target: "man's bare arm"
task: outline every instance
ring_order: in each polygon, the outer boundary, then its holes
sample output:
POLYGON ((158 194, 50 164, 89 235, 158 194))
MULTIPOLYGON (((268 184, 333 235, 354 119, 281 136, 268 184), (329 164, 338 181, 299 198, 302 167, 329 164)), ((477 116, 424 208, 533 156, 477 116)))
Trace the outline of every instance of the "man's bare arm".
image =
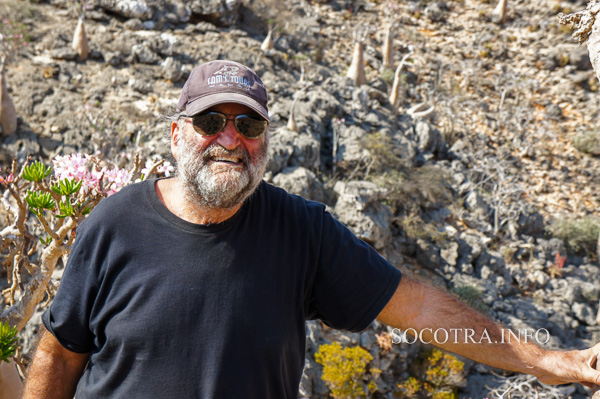
POLYGON ((77 384, 84 370, 88 360, 89 354, 81 354, 72 352, 64 348, 52 334, 47 331, 42 324, 40 332, 41 336, 32 364, 28 373, 23 399, 55 399, 64 398, 72 399, 74 395, 77 384))
POLYGON ((600 383, 600 373, 592 368, 600 351, 600 344, 586 350, 576 351, 552 351, 541 348, 531 343, 519 342, 515 339, 506 340, 507 332, 502 332, 502 327, 485 316, 464 305, 451 295, 404 275, 394 295, 377 319, 391 326, 404 330, 413 329, 422 333, 423 341, 430 341, 434 345, 485 364, 508 370, 526 373, 536 376, 542 383, 557 384, 576 382, 589 386, 600 383), (434 332, 438 329, 445 329, 450 335, 446 343, 435 343, 434 332), (487 337, 483 340, 476 339, 476 344, 464 336, 467 330, 473 330, 475 337, 487 337))

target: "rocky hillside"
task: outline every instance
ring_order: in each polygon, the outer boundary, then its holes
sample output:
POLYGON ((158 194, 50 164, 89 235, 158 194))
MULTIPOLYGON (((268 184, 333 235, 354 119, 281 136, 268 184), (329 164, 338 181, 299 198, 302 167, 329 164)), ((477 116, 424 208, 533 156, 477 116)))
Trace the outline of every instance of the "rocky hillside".
MULTIPOLYGON (((420 1, 314 0, 257 1, 247 0, 88 0, 84 25, 89 40, 90 56, 83 62, 71 44, 80 9, 63 0, 0 0, 1 25, 23 27, 25 45, 20 46, 6 67, 7 86, 19 116, 16 134, 1 136, 0 165, 3 170, 14 157, 22 162, 29 156, 46 161, 56 155, 83 152, 93 153, 111 164, 127 165, 135 152, 151 158, 170 157, 168 121, 160 118, 173 112, 182 86, 195 64, 219 58, 237 60, 255 69, 269 89, 270 112, 277 126, 271 137, 271 158, 266 179, 290 191, 326 203, 341 221, 402 269, 448 289, 511 328, 547 329, 551 335, 547 347, 582 348, 600 340, 597 316, 600 286, 596 241, 599 233, 600 181, 599 83, 595 78, 585 48, 574 44, 568 27, 560 26, 556 14, 585 8, 585 1, 509 0, 505 22, 491 15, 495 5, 491 0, 420 1), (355 37, 364 41, 365 85, 357 85, 345 76, 351 63, 355 37), (384 65, 385 26, 393 21, 393 68, 384 65), (389 101, 395 69, 403 60, 397 108, 389 101), (271 26, 275 40, 271 49, 260 49, 271 26), (293 107, 296 129, 287 125, 293 107)), ((336 333, 313 321, 308 324, 307 367, 300 391, 304 397, 326 398, 329 390, 320 378, 322 368, 313 359, 321 344, 334 341, 366 348, 374 356, 371 366, 381 370, 373 397, 390 398, 402 390, 398 387, 412 375, 423 377, 424 371, 414 369, 423 355, 418 345, 386 345, 386 328, 376 323, 363 334, 336 333)), ((519 383, 522 390, 537 383, 509 380, 510 374, 494 375, 488 367, 467 363, 439 388, 466 398, 494 397, 486 386, 504 388, 519 383)), ((541 397, 587 397, 583 387, 569 386, 560 390, 538 386, 541 397)))

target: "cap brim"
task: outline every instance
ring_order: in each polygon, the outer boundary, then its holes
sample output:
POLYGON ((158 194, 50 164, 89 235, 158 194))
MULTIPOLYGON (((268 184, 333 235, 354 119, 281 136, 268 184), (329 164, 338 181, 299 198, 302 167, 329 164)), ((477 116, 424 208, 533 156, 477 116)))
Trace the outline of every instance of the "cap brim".
POLYGON ((258 113, 268 121, 270 120, 267 110, 258 102, 247 96, 237 93, 223 93, 211 94, 200 97, 190 102, 187 106, 185 111, 188 116, 192 116, 201 112, 215 105, 226 103, 235 103, 245 105, 258 113))

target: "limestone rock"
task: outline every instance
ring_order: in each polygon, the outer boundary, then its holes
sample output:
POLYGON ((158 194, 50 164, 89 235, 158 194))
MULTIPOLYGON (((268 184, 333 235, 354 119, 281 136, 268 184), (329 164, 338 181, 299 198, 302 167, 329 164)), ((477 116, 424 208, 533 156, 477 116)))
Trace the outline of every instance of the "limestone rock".
POLYGON ((241 4, 241 1, 237 0, 194 0, 191 4, 191 10, 193 14, 197 14, 205 16, 209 18, 213 21, 217 21, 221 24, 227 26, 234 25, 238 20, 240 16, 239 12, 241 4))
POLYGON ((304 167, 298 166, 285 168, 273 178, 273 183, 278 186, 293 194, 299 195, 304 198, 320 202, 325 202, 325 197, 323 185, 319 181, 314 173, 304 167))
POLYGON ((164 78, 169 80, 173 82, 180 80, 183 76, 183 69, 181 64, 176 60, 172 57, 167 57, 162 63, 161 71, 164 78))
POLYGON ((131 56, 138 62, 145 64, 157 64, 160 60, 159 56, 150 49, 147 45, 141 44, 137 44, 132 46, 131 51, 131 56))
POLYGON ((596 313, 592 308, 592 307, 584 303, 575 303, 572 305, 573 313, 576 318, 582 322, 590 326, 596 325, 596 313))
POLYGON ((145 0, 98 0, 98 5, 106 10, 123 16, 129 18, 137 18, 141 20, 148 20, 152 19, 154 12, 153 8, 149 6, 148 2, 145 0))
POLYGON ((346 225, 360 238, 370 244, 376 249, 383 249, 385 245, 389 243, 390 237, 390 225, 392 213, 388 206, 381 203, 384 193, 378 186, 372 183, 364 181, 351 181, 347 183, 339 181, 334 185, 334 190, 339 196, 335 207, 335 211, 340 221, 346 225))
MULTIPOLYGON (((597 11, 595 21, 592 27, 592 32, 588 40, 587 45, 589 53, 591 63, 596 73, 597 78, 600 80, 600 12, 597 11)), ((600 3, 596 3, 596 9, 600 8, 600 3)))

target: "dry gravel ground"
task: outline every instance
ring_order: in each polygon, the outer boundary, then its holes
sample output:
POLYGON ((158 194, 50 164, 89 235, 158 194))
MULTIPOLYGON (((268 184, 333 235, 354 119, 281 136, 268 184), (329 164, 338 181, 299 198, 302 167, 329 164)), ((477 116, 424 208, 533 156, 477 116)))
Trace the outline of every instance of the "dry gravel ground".
MULTIPOLYGON (((573 138, 582 131, 598 131, 599 83, 595 81, 589 65, 581 65, 585 47, 579 48, 570 37, 568 29, 559 25, 557 14, 583 7, 565 1, 545 0, 537 2, 510 1, 506 25, 491 24, 488 17, 494 4, 479 0, 438 2, 409 1, 398 4, 398 27, 395 34, 396 65, 408 47, 415 50, 407 69, 416 74, 416 85, 403 100, 402 107, 407 108, 425 100, 437 107, 433 122, 440 127, 449 146, 461 139, 472 145, 475 157, 493 154, 510 168, 518 169, 519 181, 527 188, 523 196, 549 217, 561 214, 583 215, 596 213, 600 203, 598 159, 581 153, 573 145, 573 138), (441 10, 438 16, 429 10, 434 6, 441 10)), ((322 47, 321 64, 342 75, 349 65, 352 51, 351 32, 356 26, 372 26, 372 32, 367 42, 367 78, 372 82, 380 74, 383 15, 387 2, 362 2, 362 8, 354 13, 346 9, 347 2, 317 4, 301 3, 303 13, 285 11, 278 19, 288 23, 282 36, 290 44, 286 55, 294 57, 295 30, 315 25, 317 20, 320 38, 313 47, 302 43, 314 60, 317 47, 322 47)), ((74 97, 68 104, 53 111, 82 112, 85 103, 92 104, 97 97, 96 86, 105 86, 107 78, 114 84, 102 94, 101 110, 119 116, 122 109, 132 108, 122 116, 125 121, 140 125, 142 120, 159 114, 173 105, 181 83, 155 77, 146 94, 124 86, 139 75, 149 78, 156 74, 156 66, 134 65, 114 69, 95 59, 74 66, 70 81, 74 97)), ((47 125, 47 118, 26 112, 32 109, 31 97, 40 92, 40 77, 44 77, 51 87, 61 83, 56 81, 51 51, 68 43, 77 21, 69 10, 43 4, 34 7, 34 18, 25 19, 33 42, 8 68, 9 84, 22 119, 35 134, 52 137, 57 129, 62 133, 67 126, 47 125)), ((144 36, 144 31, 123 32, 123 20, 88 21, 87 28, 92 50, 118 50, 120 46, 126 46, 129 35, 144 36)), ((193 36, 181 31, 171 32, 177 41, 175 52, 197 59, 212 55, 231 55, 232 51, 215 42, 236 42, 236 32, 223 31, 204 33, 204 40, 210 39, 214 52, 197 51, 193 36)), ((26 1, 6 0, 7 4, 25 7, 26 1)), ((265 26, 259 24, 250 32, 265 31, 265 26)), ((305 68, 310 72, 310 60, 305 68)))

